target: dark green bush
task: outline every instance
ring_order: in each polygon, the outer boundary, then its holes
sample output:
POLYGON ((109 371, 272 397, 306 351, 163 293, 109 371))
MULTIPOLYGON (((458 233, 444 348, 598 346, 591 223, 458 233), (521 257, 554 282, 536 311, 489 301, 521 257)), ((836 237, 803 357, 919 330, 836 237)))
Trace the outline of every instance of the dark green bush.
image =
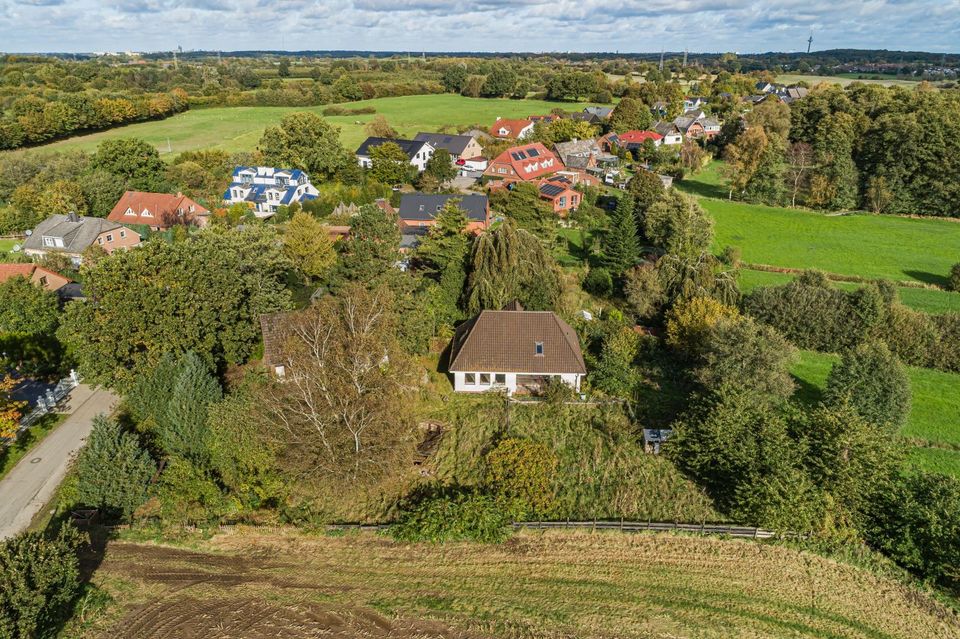
POLYGON ((400 521, 390 529, 390 534, 399 541, 421 542, 474 541, 488 543, 498 543, 506 539, 511 531, 510 525, 517 509, 505 505, 501 500, 473 489, 454 488, 423 491, 419 497, 414 497, 412 505, 405 507, 400 521))
POLYGON ((611 274, 606 268, 596 268, 591 269, 583 281, 583 289, 594 295, 602 297, 609 296, 613 289, 613 283, 611 274))

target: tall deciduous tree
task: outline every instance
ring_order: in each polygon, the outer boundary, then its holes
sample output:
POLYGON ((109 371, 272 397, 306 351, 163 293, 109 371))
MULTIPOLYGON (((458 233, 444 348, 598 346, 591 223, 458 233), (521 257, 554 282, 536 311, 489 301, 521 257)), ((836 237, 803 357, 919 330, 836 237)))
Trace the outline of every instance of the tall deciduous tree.
POLYGON ((269 127, 264 131, 259 143, 259 149, 263 153, 264 161, 273 166, 287 168, 296 168, 307 171, 314 180, 330 179, 336 176, 345 169, 346 165, 355 161, 342 145, 339 136, 340 130, 316 114, 308 112, 300 112, 287 115, 281 121, 279 126, 269 127))
POLYGON ((648 209, 645 215, 645 234, 648 240, 668 253, 691 259, 709 249, 713 236, 713 222, 694 198, 675 190, 671 190, 648 209))
POLYGON ((383 184, 399 184, 407 181, 411 170, 408 156, 396 143, 387 142, 373 147, 369 150, 371 161, 370 176, 383 184))
POLYGON ((286 226, 283 236, 283 252, 295 269, 299 272, 305 283, 315 280, 327 272, 336 263, 336 252, 325 225, 308 213, 297 211, 286 226))
POLYGON ((515 299, 531 310, 551 310, 560 296, 560 281, 557 265, 550 254, 533 234, 518 228, 508 221, 495 229, 482 234, 473 243, 466 294, 467 312, 476 313, 484 309, 498 309, 515 299))
POLYGON ((68 305, 58 335, 77 360, 82 373, 90 381, 124 389, 143 371, 155 365, 165 352, 182 353, 193 351, 218 369, 229 363, 246 362, 260 338, 259 317, 290 307, 290 293, 283 287, 290 265, 273 228, 248 226, 234 229, 212 227, 192 235, 185 241, 172 244, 161 241, 149 242, 135 251, 117 252, 89 267, 84 274, 85 291, 92 303, 68 305))
POLYGON ((100 143, 92 159, 92 168, 104 170, 124 180, 130 188, 148 191, 163 191, 165 184, 164 176, 166 167, 154 146, 140 139, 134 138, 109 139, 100 143))
POLYGON ((653 117, 647 105, 641 100, 624 96, 614 109, 609 118, 609 126, 614 132, 621 133, 631 130, 646 130, 653 124, 653 117))
POLYGON ((449 152, 445 149, 436 149, 426 164, 424 173, 430 175, 436 179, 438 184, 442 185, 456 177, 458 171, 453 164, 449 152))
POLYGON ((412 451, 408 446, 414 432, 407 396, 414 388, 413 367, 398 342, 392 295, 385 286, 368 290, 360 284, 353 284, 336 296, 327 296, 315 305, 288 318, 283 327, 281 339, 285 374, 284 380, 271 386, 263 406, 272 429, 283 446, 282 463, 294 474, 323 481, 367 485, 400 468, 401 460, 412 451))

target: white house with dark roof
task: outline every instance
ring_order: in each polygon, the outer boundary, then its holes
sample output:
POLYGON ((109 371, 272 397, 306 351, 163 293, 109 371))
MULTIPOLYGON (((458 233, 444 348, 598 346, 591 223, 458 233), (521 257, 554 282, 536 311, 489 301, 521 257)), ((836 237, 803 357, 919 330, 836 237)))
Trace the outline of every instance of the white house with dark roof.
POLYGON ((452 135, 437 133, 430 133, 420 132, 415 136, 414 141, 429 143, 435 150, 444 149, 449 153, 453 162, 482 157, 483 150, 475 136, 467 135, 452 135))
POLYGON ((372 159, 370 155, 370 149, 386 143, 395 143, 407 155, 410 165, 416 168, 419 173, 425 170, 427 163, 432 156, 435 149, 433 145, 427 141, 415 140, 394 139, 378 137, 368 137, 355 152, 359 165, 364 168, 372 168, 372 159))
POLYGON ((559 380, 579 392, 582 380, 587 372, 576 332, 552 311, 525 311, 516 300, 501 310, 485 310, 457 328, 451 347, 449 371, 453 377, 455 392, 505 391, 509 395, 516 393, 536 393, 544 390, 551 381, 559 380))
POLYGON ((311 184, 308 174, 300 169, 285 169, 261 166, 253 167, 240 166, 234 170, 231 182, 224 194, 224 203, 228 205, 242 202, 250 204, 257 218, 266 218, 275 214, 279 206, 315 199, 320 192, 311 184))

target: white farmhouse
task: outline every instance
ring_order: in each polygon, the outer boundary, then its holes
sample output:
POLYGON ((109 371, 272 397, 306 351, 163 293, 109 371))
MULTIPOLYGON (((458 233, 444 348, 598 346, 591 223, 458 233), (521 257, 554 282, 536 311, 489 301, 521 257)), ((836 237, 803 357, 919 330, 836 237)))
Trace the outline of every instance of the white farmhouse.
POLYGON ((423 140, 413 140, 393 139, 378 137, 369 137, 360 145, 355 154, 361 167, 372 168, 372 159, 370 155, 370 149, 389 142, 397 145, 407 155, 410 164, 420 172, 424 171, 427 163, 433 155, 435 148, 430 142, 423 140))
POLYGON ((560 380, 579 392, 581 381, 587 372, 576 332, 551 311, 525 311, 516 301, 499 311, 486 310, 459 327, 452 343, 449 370, 454 379, 454 390, 460 392, 480 392, 492 390, 504 390, 509 394, 541 392, 551 380, 560 380))
POLYGON ((320 192, 310 183, 309 175, 298 169, 281 169, 261 166, 253 167, 240 166, 234 170, 231 182, 224 194, 224 201, 227 205, 244 202, 252 205, 255 216, 259 218, 266 218, 275 214, 279 206, 315 199, 320 192))

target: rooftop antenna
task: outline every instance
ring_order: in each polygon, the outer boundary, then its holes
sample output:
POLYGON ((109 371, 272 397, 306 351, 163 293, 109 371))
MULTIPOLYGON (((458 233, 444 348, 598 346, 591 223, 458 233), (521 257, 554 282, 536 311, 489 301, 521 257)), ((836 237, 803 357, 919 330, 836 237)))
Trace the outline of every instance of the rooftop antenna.
POLYGON ((810 35, 807 41, 808 46, 807 47, 807 54, 811 53, 811 48, 813 39, 812 35, 812 31, 811 29, 810 35))

